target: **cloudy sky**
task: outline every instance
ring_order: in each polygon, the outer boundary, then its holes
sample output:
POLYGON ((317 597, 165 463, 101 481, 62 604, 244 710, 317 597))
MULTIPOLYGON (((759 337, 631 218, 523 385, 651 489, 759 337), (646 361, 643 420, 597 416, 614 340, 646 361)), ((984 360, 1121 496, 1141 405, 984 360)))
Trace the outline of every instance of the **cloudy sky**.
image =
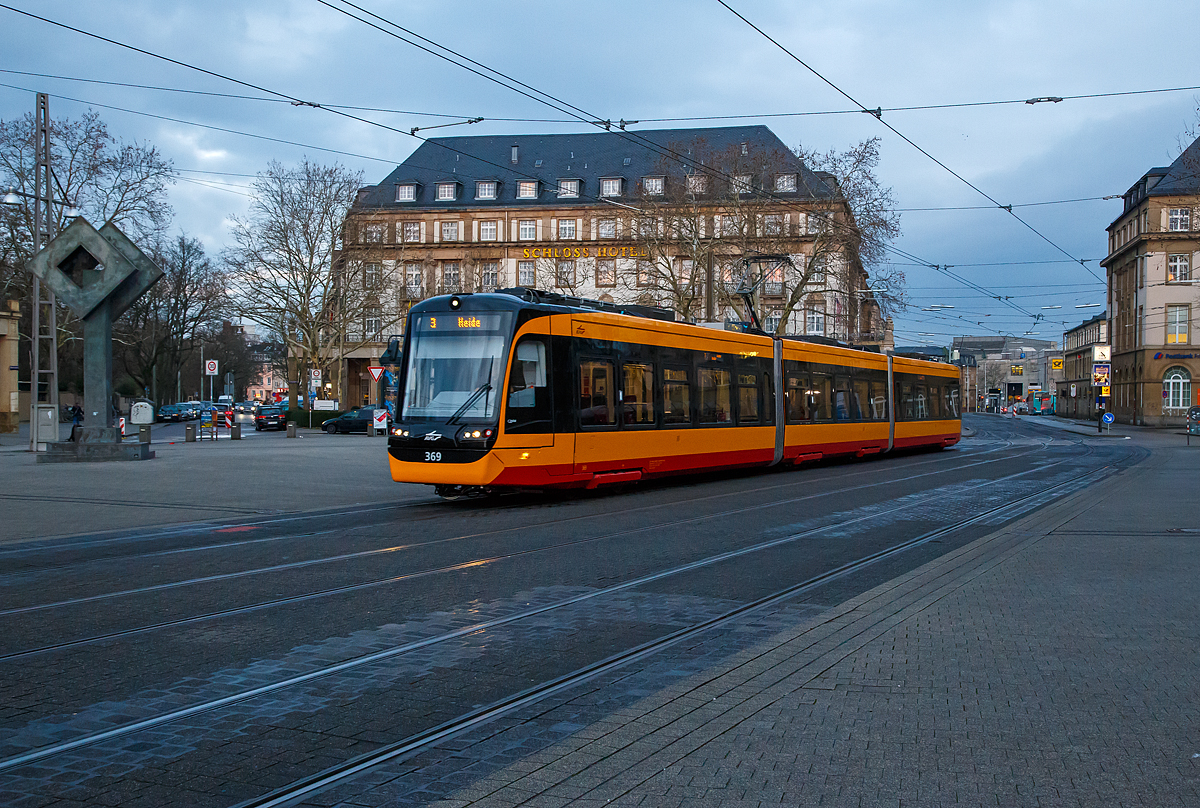
MULTIPOLYGON (((1195 122, 1200 88, 1148 94, 1140 91, 1200 86, 1200 71, 1188 50, 1200 25, 1200 3, 1164 0, 1141 9, 1126 2, 794 2, 731 0, 727 3, 864 106, 883 108, 886 122, 1001 204, 1008 204, 1052 245, 883 126, 784 53, 715 0, 609 0, 603 3, 477 0, 352 0, 359 6, 601 118, 644 121, 633 129, 763 122, 790 145, 826 150, 881 136, 881 175, 904 211, 898 248, 928 264, 944 265, 985 292, 899 256, 914 306, 897 317, 897 342, 945 344, 952 335, 1036 332, 1039 338, 1060 340, 1064 321, 1072 325, 1101 310, 1074 307, 1104 301, 1103 285, 1064 252, 1102 275, 1106 225, 1120 212, 1120 201, 1095 198, 1122 193, 1152 166, 1170 164, 1186 127, 1195 122), (725 121, 648 123, 649 119, 746 115, 725 121), (1046 320, 1038 323, 986 294, 1001 296, 1046 320), (1062 103, 980 103, 1062 96, 1062 103), (938 314, 920 310, 932 304, 955 306, 938 314), (953 108, 898 110, 951 103, 953 108)), ((485 122, 428 132, 432 135, 585 131, 580 123, 560 123, 563 114, 449 64, 330 8, 353 10, 338 0, 169 0, 102 1, 0 0, 4 4, 283 94, 323 104, 396 110, 352 113, 398 129, 399 133, 313 108, 266 100, 266 94, 0 9, 0 119, 13 119, 34 108, 32 90, 50 93, 52 116, 76 118, 92 104, 118 137, 155 144, 181 173, 171 192, 176 228, 201 239, 212 254, 226 245, 228 217, 245 210, 247 184, 270 160, 343 162, 375 184, 419 144, 407 130, 479 115, 485 122), (244 96, 237 98, 89 83, 24 73, 244 96)))

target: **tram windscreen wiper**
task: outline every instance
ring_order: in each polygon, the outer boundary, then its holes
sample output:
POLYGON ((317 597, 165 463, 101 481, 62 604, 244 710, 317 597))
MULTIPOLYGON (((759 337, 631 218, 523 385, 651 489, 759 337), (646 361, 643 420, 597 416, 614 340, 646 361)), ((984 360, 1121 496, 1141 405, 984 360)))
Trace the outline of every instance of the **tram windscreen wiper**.
POLYGON ((453 424, 478 400, 480 396, 492 389, 491 383, 486 383, 477 389, 451 417, 446 424, 453 424))

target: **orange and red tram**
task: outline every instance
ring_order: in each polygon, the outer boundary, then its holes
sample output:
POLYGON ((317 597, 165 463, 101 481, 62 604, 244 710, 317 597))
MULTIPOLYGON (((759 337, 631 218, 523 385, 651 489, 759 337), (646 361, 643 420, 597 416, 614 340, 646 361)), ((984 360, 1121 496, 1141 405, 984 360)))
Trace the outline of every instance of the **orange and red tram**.
POLYGON ((517 488, 582 488, 713 469, 791 464, 839 456, 861 456, 912 447, 947 447, 961 440, 959 376, 955 366, 755 333, 730 332, 656 318, 661 310, 617 306, 522 289, 494 293, 439 296, 419 303, 410 311, 402 353, 395 417, 388 440, 390 471, 397 482, 434 484, 443 497, 517 488))

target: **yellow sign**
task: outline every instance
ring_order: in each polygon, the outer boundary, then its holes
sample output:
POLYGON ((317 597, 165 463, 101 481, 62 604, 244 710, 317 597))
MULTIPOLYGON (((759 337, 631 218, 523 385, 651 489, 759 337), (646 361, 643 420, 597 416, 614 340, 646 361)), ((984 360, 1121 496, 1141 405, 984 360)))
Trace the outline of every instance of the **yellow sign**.
POLYGON ((567 259, 597 257, 602 258, 650 258, 649 248, 636 246, 603 246, 598 248, 584 247, 538 247, 522 248, 522 259, 540 258, 547 259, 567 259))
POLYGON ((1106 397, 1110 396, 1110 386, 1102 386, 1101 389, 1101 396, 1106 397))
POLYGON ((1061 358, 1051 358, 1051 370, 1062 370, 1064 365, 1064 360, 1061 358))

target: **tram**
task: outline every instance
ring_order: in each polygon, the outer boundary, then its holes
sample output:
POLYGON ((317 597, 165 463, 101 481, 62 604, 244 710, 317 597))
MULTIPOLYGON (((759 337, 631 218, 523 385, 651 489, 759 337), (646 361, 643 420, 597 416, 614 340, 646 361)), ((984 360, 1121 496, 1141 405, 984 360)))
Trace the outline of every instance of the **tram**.
POLYGON ((432 484, 444 498, 520 488, 586 488, 714 469, 797 464, 829 457, 875 455, 899 448, 951 446, 961 439, 959 375, 956 366, 855 350, 795 338, 719 330, 668 320, 665 310, 601 303, 520 288, 491 293, 438 296, 412 307, 399 357, 400 377, 388 447, 390 470, 395 482, 432 484))

